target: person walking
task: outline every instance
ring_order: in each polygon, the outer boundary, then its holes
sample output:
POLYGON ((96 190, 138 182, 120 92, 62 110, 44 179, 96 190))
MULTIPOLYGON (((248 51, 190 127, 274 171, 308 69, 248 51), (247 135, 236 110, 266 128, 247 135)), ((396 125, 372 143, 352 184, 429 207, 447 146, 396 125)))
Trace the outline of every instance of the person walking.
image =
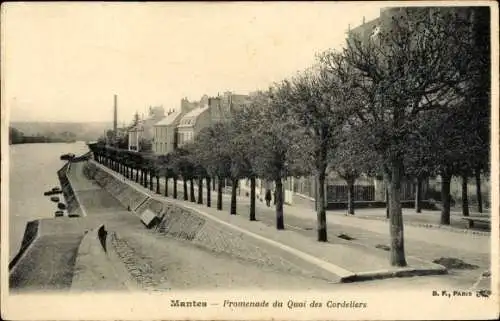
POLYGON ((269 208, 270 206, 270 204, 272 197, 271 191, 268 189, 267 188, 265 196, 266 204, 269 208))

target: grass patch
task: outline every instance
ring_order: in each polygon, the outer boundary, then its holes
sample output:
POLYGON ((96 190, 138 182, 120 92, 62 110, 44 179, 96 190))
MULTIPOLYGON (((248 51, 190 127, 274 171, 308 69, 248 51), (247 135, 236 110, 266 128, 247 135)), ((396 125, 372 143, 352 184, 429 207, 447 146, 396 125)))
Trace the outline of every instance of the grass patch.
POLYGON ((355 238, 350 236, 346 234, 342 234, 344 233, 340 234, 336 237, 343 239, 348 240, 355 240, 355 238))
POLYGON ((444 266, 448 269, 449 269, 470 270, 479 268, 479 266, 467 263, 462 260, 455 258, 444 257, 437 259, 433 260, 433 263, 439 264, 444 266))
POLYGON ((386 245, 381 244, 377 244, 375 247, 379 249, 385 250, 386 251, 390 251, 390 247, 386 245))

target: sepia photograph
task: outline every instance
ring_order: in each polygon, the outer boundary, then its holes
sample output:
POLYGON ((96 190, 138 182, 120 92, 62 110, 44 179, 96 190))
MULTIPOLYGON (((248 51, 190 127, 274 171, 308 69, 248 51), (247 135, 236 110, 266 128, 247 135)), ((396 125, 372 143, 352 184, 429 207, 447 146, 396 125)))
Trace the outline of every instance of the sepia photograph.
POLYGON ((499 319, 499 203, 498 4, 492 1, 450 2, 209 2, 3 2, 1 10, 1 318, 11 320, 409 320, 499 319))

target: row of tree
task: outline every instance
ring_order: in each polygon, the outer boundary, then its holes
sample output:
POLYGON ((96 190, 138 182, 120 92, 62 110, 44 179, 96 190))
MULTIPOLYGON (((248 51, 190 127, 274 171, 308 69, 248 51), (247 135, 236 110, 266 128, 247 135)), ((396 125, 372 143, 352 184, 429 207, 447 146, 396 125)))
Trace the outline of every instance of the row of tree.
MULTIPOLYGON (((489 172, 490 88, 489 7, 438 8, 390 8, 380 19, 379 32, 368 36, 364 33, 351 33, 343 51, 329 50, 318 55, 315 65, 291 78, 275 84, 267 90, 252 93, 250 105, 234 113, 230 121, 216 124, 201 131, 193 142, 175 150, 172 154, 158 157, 94 146, 99 161, 109 162, 127 175, 135 169, 135 179, 149 175, 158 181, 161 175, 174 180, 180 177, 187 181, 206 179, 209 191, 211 178, 217 178, 219 187, 218 208, 222 210, 221 181, 230 177, 234 188, 242 177, 251 181, 251 200, 250 219, 255 221, 255 179, 259 178, 274 181, 276 189, 276 228, 284 229, 282 178, 315 174, 318 182, 317 241, 327 241, 327 225, 325 211, 325 179, 328 171, 335 170, 352 186, 361 173, 383 177, 388 186, 388 208, 391 242, 391 265, 406 266, 401 199, 401 183, 404 178, 414 178, 418 187, 425 178, 440 175, 442 184, 442 203, 441 224, 450 224, 450 184, 452 176, 461 176, 466 183, 468 177, 489 172)), ((236 214, 236 193, 233 187, 230 214, 236 214)))

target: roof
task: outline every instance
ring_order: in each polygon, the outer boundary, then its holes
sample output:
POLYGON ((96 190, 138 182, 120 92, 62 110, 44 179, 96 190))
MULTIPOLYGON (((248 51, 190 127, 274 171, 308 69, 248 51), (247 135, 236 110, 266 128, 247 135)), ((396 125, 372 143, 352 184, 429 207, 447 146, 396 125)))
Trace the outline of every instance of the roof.
POLYGON ((175 111, 168 115, 163 119, 154 125, 155 126, 165 126, 172 125, 178 118, 181 114, 181 112, 176 110, 175 111))
POLYGON ((179 127, 180 126, 193 126, 195 123, 198 116, 199 116, 204 112, 209 110, 208 106, 201 108, 196 108, 193 110, 187 113, 180 121, 179 127))
POLYGON ((377 26, 380 25, 381 21, 380 17, 378 17, 370 21, 364 23, 350 30, 351 35, 352 34, 356 34, 361 37, 364 38, 369 37, 377 26))
POLYGON ((136 126, 132 127, 129 131, 139 131, 144 130, 145 127, 149 128, 153 127, 156 123, 160 122, 163 119, 156 119, 152 118, 150 119, 146 119, 139 122, 136 126))

